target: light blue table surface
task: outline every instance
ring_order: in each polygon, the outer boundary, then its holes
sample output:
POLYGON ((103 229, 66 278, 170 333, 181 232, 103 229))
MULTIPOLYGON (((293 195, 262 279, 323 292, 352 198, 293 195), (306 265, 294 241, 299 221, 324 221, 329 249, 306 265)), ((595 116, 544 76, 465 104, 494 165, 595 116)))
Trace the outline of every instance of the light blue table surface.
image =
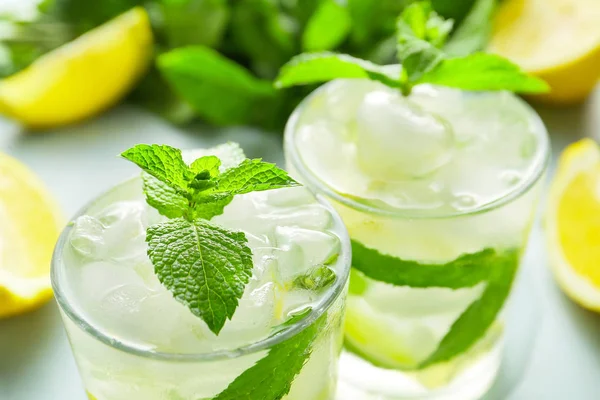
MULTIPOLYGON (((548 269, 540 223, 534 229, 530 243, 509 308, 509 337, 505 363, 497 383, 487 398, 503 400, 600 400, 600 317, 576 306, 561 293, 553 281, 548 269)), ((154 116, 136 108, 122 106, 97 119, 79 126, 41 134, 25 134, 15 125, 0 120, 0 150, 16 157, 31 167, 44 181, 58 199, 66 215, 72 215, 85 203, 112 185, 135 173, 135 168, 117 158, 120 151, 138 142, 166 143, 183 148, 205 147, 227 140, 239 141, 248 155, 283 164, 280 136, 242 128, 231 129, 221 133, 200 126, 183 131, 170 126, 154 116)), ((51 302, 39 310, 27 315, 0 322, 0 400, 84 400, 85 396, 63 329, 55 302, 51 302)), ((551 133, 554 157, 570 142, 584 136, 600 136, 600 92, 585 104, 567 109, 539 109, 551 133)))

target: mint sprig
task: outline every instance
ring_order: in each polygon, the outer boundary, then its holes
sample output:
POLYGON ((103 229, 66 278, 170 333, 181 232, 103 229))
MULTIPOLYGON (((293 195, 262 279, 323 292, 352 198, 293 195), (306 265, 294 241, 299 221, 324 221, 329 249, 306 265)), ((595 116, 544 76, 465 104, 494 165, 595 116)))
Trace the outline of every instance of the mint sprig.
POLYGON ((204 320, 213 333, 218 334, 228 319, 232 318, 252 273, 252 253, 244 233, 225 229, 209 222, 214 216, 222 214, 235 195, 298 185, 287 173, 272 164, 263 162, 259 159, 246 160, 221 172, 221 160, 213 155, 204 156, 187 165, 184 161, 180 150, 164 145, 149 145, 141 144, 123 152, 122 156, 138 165, 143 170, 142 179, 147 202, 170 220, 149 227, 147 231, 148 254, 160 282, 173 294, 176 299, 187 306, 192 313, 204 320))
MULTIPOLYGON (((376 80, 394 88, 399 88, 404 95, 408 95, 415 85, 427 83, 476 91, 486 91, 507 90, 520 93, 541 93, 549 91, 549 86, 541 79, 527 75, 517 65, 497 55, 479 52, 456 57, 452 54, 464 54, 467 46, 458 50, 456 43, 449 47, 450 53, 444 49, 453 25, 452 20, 444 19, 433 10, 430 1, 421 1, 409 5, 400 16, 397 23, 397 55, 402 67, 400 71, 393 71, 389 68, 343 54, 326 53, 316 53, 302 54, 291 59, 280 71, 274 86, 281 88, 299 85, 318 83, 341 78, 367 78, 376 80)), ((490 5, 483 4, 476 11, 481 14, 489 13, 490 5)), ((475 48, 477 44, 472 44, 470 48, 475 48)))

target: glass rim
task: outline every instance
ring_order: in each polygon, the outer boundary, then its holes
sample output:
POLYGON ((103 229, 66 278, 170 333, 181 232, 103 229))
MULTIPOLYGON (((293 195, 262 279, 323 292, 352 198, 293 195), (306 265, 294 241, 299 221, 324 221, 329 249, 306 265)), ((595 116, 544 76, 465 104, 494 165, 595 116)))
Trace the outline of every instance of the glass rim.
MULTIPOLYGON (((51 282, 56 300, 60 308, 77 327, 106 345, 113 348, 137 356, 157 360, 181 362, 205 362, 236 358, 268 349, 293 337, 308 327, 324 314, 343 293, 349 277, 351 265, 351 246, 348 232, 339 215, 328 200, 323 195, 313 192, 310 188, 306 187, 315 197, 318 202, 331 212, 333 219, 332 231, 340 234, 340 253, 335 263, 340 266, 342 272, 320 301, 306 317, 278 332, 258 341, 232 349, 228 349, 199 353, 177 353, 158 351, 131 342, 118 339, 110 335, 93 323, 74 307, 63 289, 65 285, 63 270, 66 266, 63 259, 63 251, 73 227, 70 222, 62 231, 54 249, 51 264, 51 282)), ((98 195, 84 205, 69 221, 73 221, 86 213, 97 202, 119 188, 140 178, 134 177, 123 181, 98 195)))
POLYGON ((311 99, 325 89, 334 80, 320 86, 311 93, 295 108, 287 122, 284 131, 284 146, 286 159, 300 175, 303 184, 310 188, 313 193, 321 193, 341 204, 355 210, 373 215, 401 219, 430 220, 440 220, 475 215, 489 212, 515 200, 529 191, 542 177, 549 163, 551 154, 549 136, 546 128, 538 113, 534 110, 532 106, 518 96, 514 95, 515 99, 523 105, 531 115, 535 128, 541 141, 534 170, 530 173, 519 184, 503 195, 491 201, 471 209, 461 211, 425 214, 413 209, 404 210, 400 209, 394 210, 367 205, 338 192, 316 175, 303 161, 295 144, 295 138, 300 117, 303 110, 311 99))

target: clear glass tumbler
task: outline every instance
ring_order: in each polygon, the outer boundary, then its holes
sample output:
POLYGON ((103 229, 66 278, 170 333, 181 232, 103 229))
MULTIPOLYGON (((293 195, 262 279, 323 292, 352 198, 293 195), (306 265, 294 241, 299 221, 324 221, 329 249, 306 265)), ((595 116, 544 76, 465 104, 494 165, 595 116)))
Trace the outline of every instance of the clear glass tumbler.
POLYGON ((500 367, 504 325, 502 309, 509 295, 530 230, 549 154, 549 143, 545 127, 533 109, 511 93, 471 93, 427 86, 415 88, 407 107, 405 98, 380 84, 363 80, 338 80, 326 84, 314 92, 299 105, 286 126, 284 143, 288 172, 316 192, 326 195, 342 217, 351 237, 353 258, 345 327, 345 347, 340 366, 339 400, 437 399, 460 400, 478 399, 490 389, 500 367), (446 118, 455 130, 447 159, 440 141, 435 142, 432 118, 446 118), (394 168, 409 170, 430 155, 423 168, 439 163, 426 173, 393 179, 394 168), (468 187, 469 191, 453 193, 453 187, 468 187), (414 156, 429 144, 433 151, 414 156), (425 121, 423 135, 416 127, 421 121, 425 121))
POLYGON ((262 239, 247 233, 254 255, 256 269, 259 262, 263 269, 255 273, 237 310, 218 337, 209 332, 201 321, 164 291, 149 269, 144 244, 145 223, 154 218, 161 218, 145 205, 140 178, 126 182, 101 195, 79 213, 63 233, 55 250, 52 267, 52 283, 72 349, 89 398, 96 400, 162 400, 247 399, 326 400, 333 398, 337 381, 337 367, 342 345, 343 312, 345 304, 350 263, 350 246, 347 232, 335 210, 325 202, 316 198, 305 188, 281 189, 288 192, 262 192, 249 200, 234 201, 220 218, 228 218, 234 226, 237 220, 250 224, 244 217, 250 205, 268 198, 274 208, 262 215, 252 214, 266 223, 274 223, 274 229, 285 226, 282 232, 303 236, 288 245, 257 247, 262 239), (337 257, 326 263, 336 275, 333 283, 317 295, 308 289, 297 291, 272 307, 268 302, 278 301, 292 292, 282 275, 287 263, 311 259, 328 248, 318 238, 335 238, 337 257), (310 298, 315 301, 278 326, 264 325, 265 316, 282 315, 285 308, 310 298), (305 254, 296 254, 303 239, 312 246, 305 254), (258 278, 257 274, 270 268, 278 260, 272 276, 258 278), (271 297, 273 288, 280 288, 281 297, 271 297), (296 206, 307 198, 311 204, 296 206), (111 228, 116 237, 109 236, 111 228))

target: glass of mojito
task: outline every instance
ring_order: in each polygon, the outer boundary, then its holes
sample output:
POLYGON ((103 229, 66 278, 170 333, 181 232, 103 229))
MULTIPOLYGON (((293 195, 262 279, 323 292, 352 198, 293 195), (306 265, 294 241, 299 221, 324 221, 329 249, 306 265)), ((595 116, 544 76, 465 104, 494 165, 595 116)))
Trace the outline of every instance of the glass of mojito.
POLYGON ((345 327, 345 350, 341 360, 338 400, 392 400, 396 399, 479 400, 492 385, 500 366, 504 333, 503 309, 509 295, 528 236, 549 152, 547 131, 534 109, 511 92, 536 93, 547 91, 547 83, 523 73, 518 66, 497 55, 467 51, 474 43, 457 32, 447 44, 453 22, 437 15, 428 1, 419 1, 407 6, 397 22, 397 55, 401 64, 384 66, 346 55, 327 52, 298 55, 283 67, 275 84, 280 87, 327 82, 303 101, 287 122, 284 143, 289 172, 314 191, 326 195, 340 214, 351 236, 352 264, 345 327))
POLYGON ((89 398, 97 400, 207 400, 243 399, 270 400, 327 400, 333 398, 337 380, 337 365, 342 345, 343 314, 350 264, 350 243, 344 226, 333 208, 272 164, 245 159, 237 144, 227 144, 212 149, 183 153, 168 146, 138 145, 122 154, 143 169, 142 175, 118 185, 88 204, 65 230, 55 250, 52 268, 52 282, 72 349, 89 398))
POLYGON ((501 315, 526 244, 549 151, 547 133, 537 114, 523 101, 509 92, 469 92, 427 85, 418 86, 406 97, 394 89, 370 80, 337 80, 320 87, 297 108, 286 128, 285 149, 289 172, 315 191, 326 194, 344 220, 351 237, 353 256, 345 329, 346 350, 341 361, 340 400, 383 399, 478 399, 490 388, 500 365, 504 323, 501 315))

